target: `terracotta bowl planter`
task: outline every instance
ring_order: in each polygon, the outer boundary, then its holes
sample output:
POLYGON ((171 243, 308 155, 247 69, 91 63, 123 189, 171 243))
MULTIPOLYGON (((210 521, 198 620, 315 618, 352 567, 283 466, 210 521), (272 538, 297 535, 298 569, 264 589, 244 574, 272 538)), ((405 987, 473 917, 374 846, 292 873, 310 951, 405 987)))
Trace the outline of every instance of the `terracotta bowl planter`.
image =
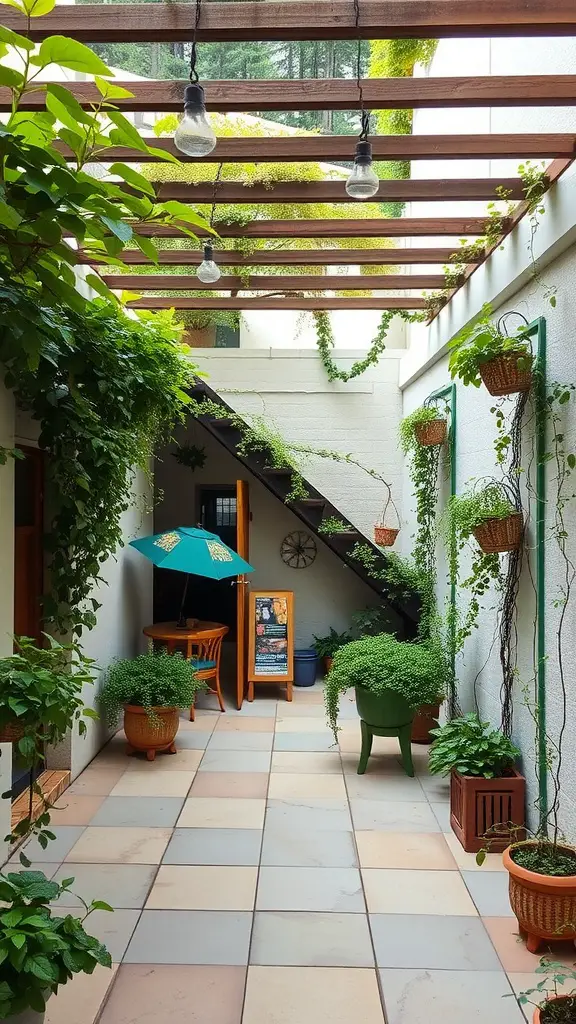
POLYGON ((443 444, 445 440, 447 431, 447 423, 445 419, 438 418, 430 421, 416 424, 414 430, 416 438, 419 444, 423 446, 433 446, 443 444))
MULTIPOLYGON (((534 1011, 533 1020, 533 1024, 546 1024, 546 1023, 542 1014, 543 1007, 536 1007, 534 1011)), ((551 1003, 556 1003, 567 1002, 575 997, 571 996, 561 996, 547 1000, 547 1006, 551 1003)))
POLYGON ((332 667, 333 661, 333 656, 325 656, 323 659, 324 670, 325 674, 329 673, 332 667))
POLYGON ((431 744, 433 739, 430 734, 431 730, 437 728, 440 709, 440 704, 424 705, 418 709, 413 720, 412 726, 411 741, 418 744, 431 744))
POLYGON ((487 554, 507 552, 519 549, 522 543, 523 525, 523 517, 521 513, 516 513, 504 519, 489 519, 474 529, 473 533, 481 548, 487 554))
POLYGON ((509 895, 511 907, 518 921, 520 927, 526 934, 528 951, 537 953, 542 940, 576 940, 576 875, 561 877, 544 875, 531 871, 516 864, 511 855, 511 846, 503 852, 503 865, 509 873, 509 895))
POLYGON ((176 753, 174 742, 179 726, 179 708, 157 707, 153 709, 155 717, 150 718, 143 707, 128 705, 124 705, 124 729, 128 743, 128 754, 137 751, 146 752, 148 760, 153 761, 157 752, 166 750, 170 753, 176 753))
MULTIPOLYGON (((488 779, 472 776, 464 776, 456 771, 451 772, 450 787, 450 815, 451 827, 466 852, 478 852, 486 846, 485 836, 488 830, 497 825, 512 823, 517 827, 522 827, 525 822, 525 778, 514 768, 509 775, 494 779, 488 779)), ((503 832, 502 837, 490 835, 490 852, 499 852, 505 849, 511 841, 510 832, 503 832)))
POLYGON ((530 390, 532 379, 530 364, 530 355, 522 352, 512 352, 505 355, 501 355, 485 363, 481 364, 478 368, 482 380, 490 394, 494 396, 502 396, 530 390), (528 366, 518 368, 518 359, 526 360, 528 366))
POLYGON ((374 534, 375 544, 382 547, 392 547, 400 530, 380 525, 374 525, 374 534))

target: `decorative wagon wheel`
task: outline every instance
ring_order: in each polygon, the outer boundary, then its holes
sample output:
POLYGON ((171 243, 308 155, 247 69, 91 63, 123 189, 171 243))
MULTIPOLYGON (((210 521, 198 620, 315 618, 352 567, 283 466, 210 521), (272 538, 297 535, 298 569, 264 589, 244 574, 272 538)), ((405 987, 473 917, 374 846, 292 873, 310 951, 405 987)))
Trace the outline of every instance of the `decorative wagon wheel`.
POLYGON ((289 566, 296 569, 306 568, 314 562, 317 552, 317 546, 312 536, 308 533, 304 531, 294 531, 286 536, 282 542, 280 552, 282 560, 289 566))

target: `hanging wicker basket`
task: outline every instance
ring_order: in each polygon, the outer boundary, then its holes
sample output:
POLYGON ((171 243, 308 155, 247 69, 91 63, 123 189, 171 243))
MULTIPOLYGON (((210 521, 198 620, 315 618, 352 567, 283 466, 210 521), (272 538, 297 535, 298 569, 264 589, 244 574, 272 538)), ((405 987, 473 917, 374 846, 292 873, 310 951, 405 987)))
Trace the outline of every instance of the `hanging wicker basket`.
POLYGON ((503 396, 530 390, 532 381, 531 358, 526 352, 518 351, 500 355, 478 367, 481 378, 491 396, 503 396), (527 365, 518 366, 519 359, 527 365))
POLYGON ((416 438, 419 444, 426 447, 440 445, 444 443, 447 432, 447 420, 439 418, 429 421, 416 424, 414 430, 416 438))
POLYGON ((25 730, 25 725, 16 719, 14 721, 8 722, 2 726, 0 726, 0 742, 11 743, 16 743, 24 736, 25 730))
POLYGON ((501 519, 489 519, 474 529, 473 533, 483 552, 487 554, 500 553, 518 550, 521 546, 523 530, 523 517, 521 513, 514 513, 507 518, 501 519))
POLYGON ((394 544, 399 532, 399 528, 393 528, 377 524, 374 525, 374 538, 376 546, 385 547, 392 547, 394 544))

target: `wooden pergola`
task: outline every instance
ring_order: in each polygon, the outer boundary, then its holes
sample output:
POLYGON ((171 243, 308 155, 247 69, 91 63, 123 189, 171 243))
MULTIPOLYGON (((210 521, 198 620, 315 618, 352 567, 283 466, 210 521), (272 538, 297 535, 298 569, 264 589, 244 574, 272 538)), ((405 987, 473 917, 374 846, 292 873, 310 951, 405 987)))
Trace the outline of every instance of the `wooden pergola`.
MULTIPOLYGON (((227 273, 212 287, 199 282, 193 271, 203 257, 198 249, 162 248, 155 274, 104 275, 110 288, 175 293, 168 296, 147 295, 130 303, 136 308, 225 309, 424 309, 427 303, 416 291, 446 287, 445 273, 402 273, 397 269, 414 265, 458 263, 455 242, 436 247, 336 248, 332 240, 484 236, 487 217, 438 216, 358 219, 270 219, 219 228, 221 238, 262 238, 268 246, 249 254, 216 248, 216 259, 226 268, 264 268, 262 274, 227 273), (330 266, 391 266, 391 273, 331 275, 330 266), (403 292, 399 295, 340 298, 328 293, 347 291, 403 292), (316 239, 312 249, 290 249, 289 239, 316 239), (214 297, 179 295, 178 291, 215 291, 214 297), (282 275, 265 271, 273 266, 290 268, 282 275), (304 268, 323 267, 324 273, 312 274, 304 268)), ((359 21, 356 25, 353 0, 293 0, 286 2, 247 0, 241 3, 204 3, 197 31, 197 42, 423 38, 551 37, 576 35, 576 0, 378 0, 361 0, 359 21)), ((398 109, 576 105, 576 75, 546 75, 368 79, 362 82, 364 109, 398 109)), ((190 42, 194 10, 190 3, 162 2, 151 4, 62 5, 28 25, 15 9, 3 9, 2 23, 38 41, 59 33, 86 42, 190 42)), ((548 159, 547 185, 554 183, 576 156, 576 134, 513 134, 405 135, 372 136, 374 160, 548 159)), ((304 81, 204 81, 207 110, 246 113, 262 111, 360 109, 359 86, 352 80, 315 79, 304 81)), ((499 199, 496 186, 503 186, 516 208, 501 220, 502 235, 471 261, 450 288, 459 288, 527 212, 521 179, 463 178, 383 180, 374 202, 431 202, 499 199)), ((341 203, 348 200, 343 183, 333 178, 323 181, 276 181, 270 186, 225 180, 217 184, 156 183, 157 198, 193 204, 226 203, 341 203)), ((284 135, 280 137, 222 138, 212 153, 198 162, 259 163, 351 161, 356 136, 284 135)), ((181 110, 185 81, 127 81, 121 83, 134 96, 117 101, 123 111, 164 113, 181 110)), ((89 107, 98 97, 92 82, 67 84, 81 105, 89 107)), ((153 163, 138 150, 107 149, 103 160, 153 163)), ((137 234, 176 239, 177 228, 145 224, 135 225, 137 234)), ((45 93, 40 89, 28 95, 22 105, 31 111, 44 109, 45 93)), ((133 248, 122 256, 134 268, 151 263, 143 253, 133 248)), ((153 139, 154 147, 180 156, 171 139, 153 139)), ((0 113, 9 110, 10 91, 0 87, 0 113)), ((83 262, 93 262, 87 254, 78 254, 83 262)))

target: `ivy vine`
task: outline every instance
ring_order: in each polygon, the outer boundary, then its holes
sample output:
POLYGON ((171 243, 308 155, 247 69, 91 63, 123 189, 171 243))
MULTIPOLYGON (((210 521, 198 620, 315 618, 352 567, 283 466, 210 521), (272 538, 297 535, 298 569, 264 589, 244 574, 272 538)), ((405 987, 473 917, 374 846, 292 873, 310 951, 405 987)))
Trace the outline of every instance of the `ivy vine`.
POLYGON ((421 313, 409 313, 405 310, 385 310, 382 314, 376 334, 365 357, 356 361, 348 371, 342 370, 336 363, 332 355, 335 343, 329 312, 322 310, 318 310, 313 312, 317 336, 317 346, 321 360, 330 381, 338 380, 346 382, 362 374, 371 366, 377 364, 380 356, 386 347, 386 339, 392 318, 398 316, 407 323, 425 322, 426 315, 421 313))

